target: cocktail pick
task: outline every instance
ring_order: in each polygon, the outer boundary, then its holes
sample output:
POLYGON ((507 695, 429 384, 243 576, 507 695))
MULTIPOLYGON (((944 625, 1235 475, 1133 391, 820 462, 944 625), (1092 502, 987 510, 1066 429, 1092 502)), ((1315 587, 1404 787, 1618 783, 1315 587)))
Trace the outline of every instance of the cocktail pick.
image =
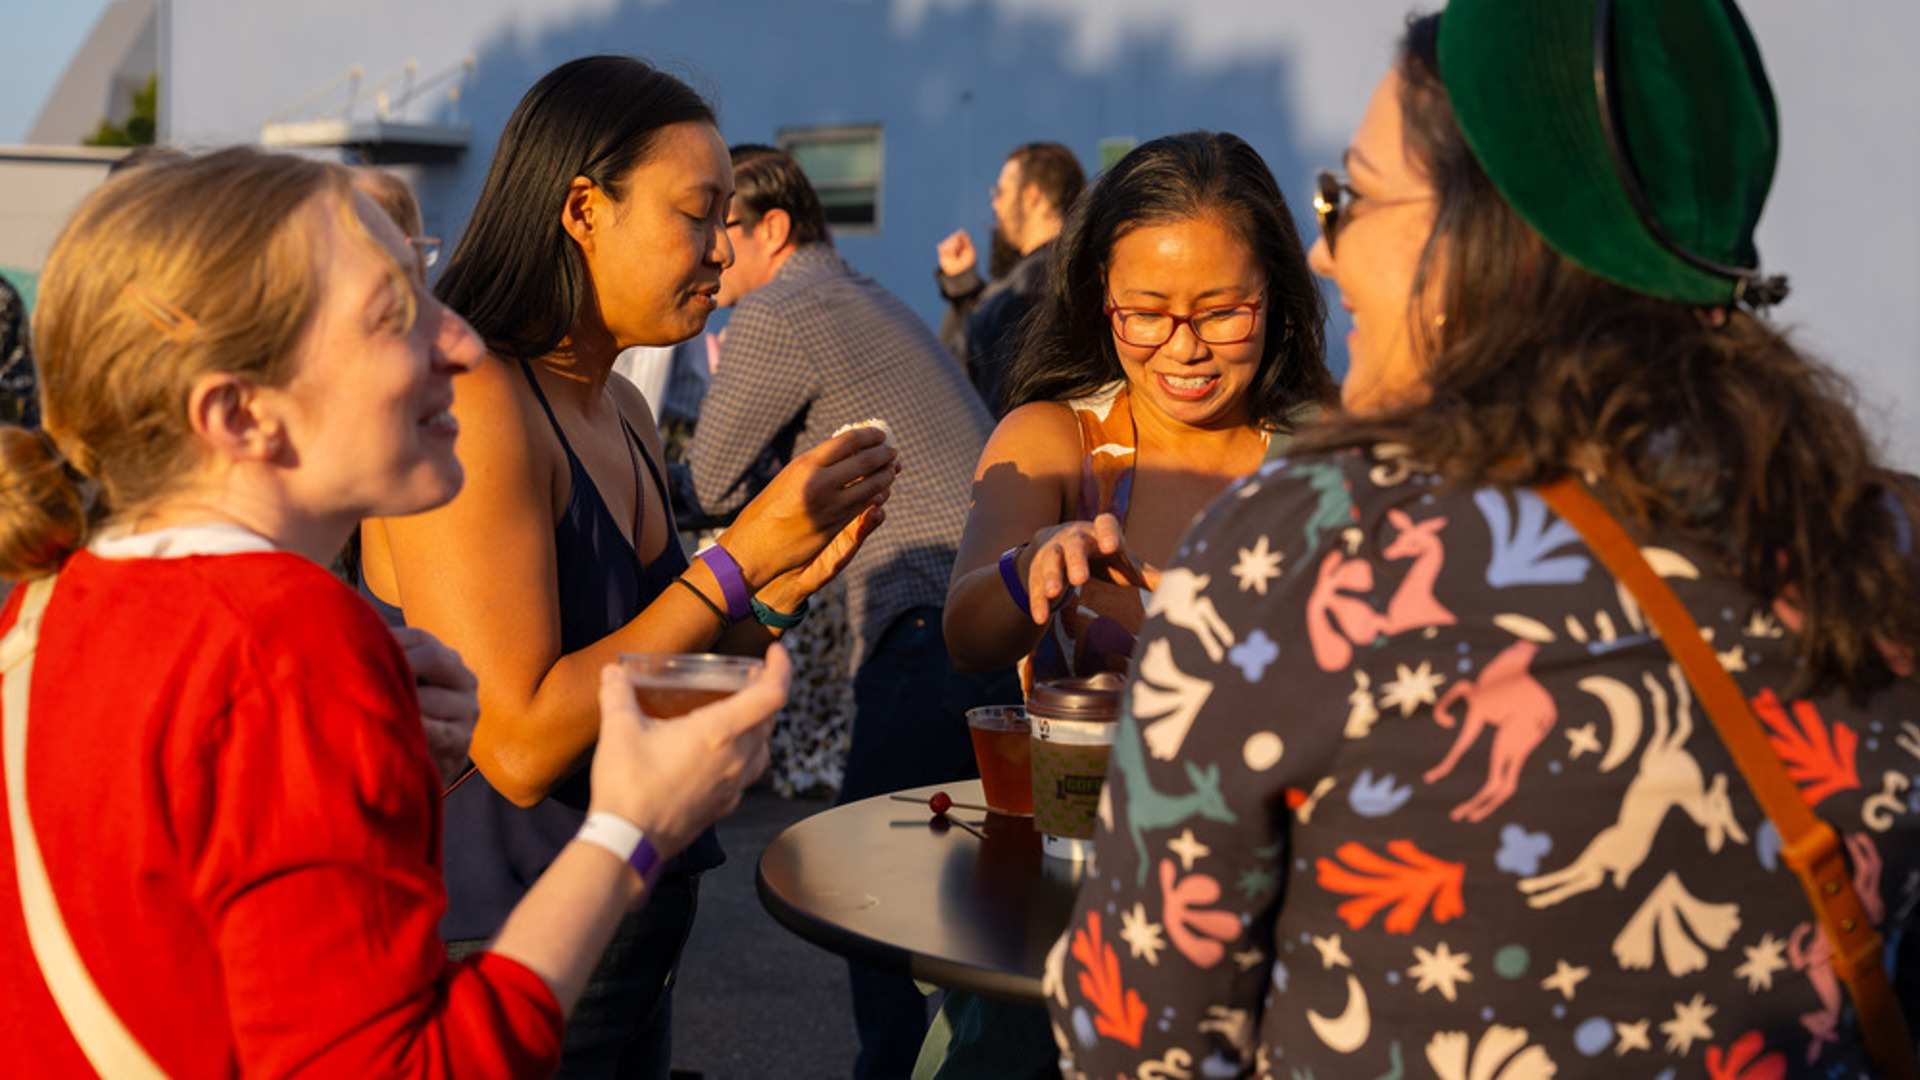
MULTIPOLYGON (((943 815, 950 809, 958 808, 983 812, 992 812, 990 807, 984 805, 956 802, 945 791, 937 791, 924 802, 933 813, 943 815)), ((890 795, 893 800, 911 803, 917 803, 922 801, 915 797, 901 794, 890 795)))

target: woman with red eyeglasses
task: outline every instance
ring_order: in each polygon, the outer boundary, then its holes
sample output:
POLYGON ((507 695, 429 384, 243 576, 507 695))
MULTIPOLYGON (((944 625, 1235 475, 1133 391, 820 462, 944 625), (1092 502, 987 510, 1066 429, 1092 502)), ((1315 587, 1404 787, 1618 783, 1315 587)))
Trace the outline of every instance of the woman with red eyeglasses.
POLYGON ((949 587, 944 630, 956 664, 978 671, 1020 660, 1025 685, 1049 678, 1125 672, 1143 616, 1140 588, 1151 588, 1191 519, 1233 480, 1254 471, 1276 437, 1284 438, 1334 396, 1323 356, 1324 306, 1285 200, 1262 158, 1244 140, 1227 133, 1191 132, 1145 142, 1107 171, 1078 205, 1062 233, 1048 282, 1006 383, 1007 410, 977 466, 973 502, 949 587))
POLYGON ((1920 676, 1920 587, 1913 480, 1881 465, 1839 377, 1770 320, 1786 282, 1763 267, 1754 236, 1784 134, 1756 39, 1731 0, 1450 0, 1443 13, 1412 18, 1343 155, 1343 175, 1320 176, 1312 266, 1335 284, 1352 321, 1341 407, 1195 521, 1139 635, 1140 662, 1112 750, 1090 872, 1042 977, 1066 1077, 1522 1077, 1913 1078, 1920 928, 1920 676))

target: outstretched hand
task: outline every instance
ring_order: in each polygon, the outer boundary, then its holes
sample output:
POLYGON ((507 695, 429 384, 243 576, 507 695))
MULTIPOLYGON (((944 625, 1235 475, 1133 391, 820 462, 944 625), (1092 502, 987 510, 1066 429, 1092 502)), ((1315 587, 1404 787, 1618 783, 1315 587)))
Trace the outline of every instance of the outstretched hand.
POLYGON ((888 443, 882 429, 861 426, 841 433, 793 459, 745 508, 718 540, 746 572, 749 581, 764 584, 786 572, 810 564, 856 520, 885 501, 897 471, 897 453, 888 443))
POLYGON ((1028 591, 1030 614, 1036 624, 1046 624, 1049 614, 1071 588, 1096 580, 1150 590, 1158 588, 1161 570, 1134 559, 1127 550, 1121 522, 1112 514, 1104 512, 1091 521, 1075 520, 1039 530, 1016 561, 1028 591))
POLYGON ((809 563, 785 576, 792 589, 802 599, 830 583, 848 566, 862 545, 885 520, 885 511, 881 506, 875 505, 867 508, 851 522, 809 563))
POLYGON ((746 687, 726 698, 673 719, 657 720, 643 715, 631 682, 617 664, 602 669, 600 692, 601 730, 591 769, 592 809, 611 812, 640 826, 663 858, 676 853, 737 805, 744 789, 762 774, 768 762, 768 741, 774 716, 786 701, 792 667, 786 651, 776 643, 766 653, 766 669, 746 687))

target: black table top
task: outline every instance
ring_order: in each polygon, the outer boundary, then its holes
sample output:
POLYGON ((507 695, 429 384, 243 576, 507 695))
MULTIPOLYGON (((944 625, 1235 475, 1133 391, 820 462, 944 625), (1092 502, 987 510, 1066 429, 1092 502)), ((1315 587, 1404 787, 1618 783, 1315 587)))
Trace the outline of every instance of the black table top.
POLYGON ((985 803, 978 780, 905 790, 913 804, 880 796, 823 811, 790 827, 768 845, 758 865, 757 884, 762 903, 778 921, 805 939, 851 959, 937 985, 1027 1004, 1042 1003, 1040 980, 1046 956, 1070 918, 1082 865, 1045 857, 1031 820, 956 809, 948 814, 979 827, 985 839, 958 826, 934 821, 925 800, 943 789, 957 802, 985 803))

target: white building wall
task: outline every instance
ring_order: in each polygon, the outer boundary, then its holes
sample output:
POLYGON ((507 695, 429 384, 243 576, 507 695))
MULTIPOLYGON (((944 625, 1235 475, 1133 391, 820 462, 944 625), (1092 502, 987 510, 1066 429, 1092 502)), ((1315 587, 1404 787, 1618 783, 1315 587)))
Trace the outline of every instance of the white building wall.
MULTIPOLYGON (((1312 227, 1305 193, 1313 168, 1334 163, 1385 65, 1407 5, 1403 0, 1192 0, 539 0, 274 0, 168 0, 172 23, 164 51, 163 123, 179 143, 255 141, 266 118, 358 63, 373 77, 414 60, 429 74, 475 57, 473 80, 461 103, 416 111, 411 120, 470 119, 474 143, 461 162, 414 172, 431 230, 451 239, 476 192, 501 125, 523 90, 558 62, 592 52, 630 52, 673 68, 717 101, 728 141, 772 141, 779 127, 879 122, 887 140, 882 231, 840 239, 852 263, 880 279, 932 322, 940 311, 931 280, 933 243, 959 224, 985 239, 987 191, 1009 146, 1046 138, 1068 143, 1091 167, 1103 136, 1149 137, 1196 126, 1236 131, 1262 150, 1305 228, 1312 227)), ((1779 315, 1858 382, 1867 409, 1898 462, 1920 469, 1920 427, 1905 419, 1920 407, 1920 265, 1920 74, 1908 57, 1920 33, 1920 7, 1909 0, 1858 0, 1840 7, 1789 0, 1744 2, 1782 101, 1783 151, 1779 180, 1758 240, 1769 267, 1791 274, 1795 292, 1779 315)), ((1345 325, 1329 334, 1339 368, 1345 325)))

